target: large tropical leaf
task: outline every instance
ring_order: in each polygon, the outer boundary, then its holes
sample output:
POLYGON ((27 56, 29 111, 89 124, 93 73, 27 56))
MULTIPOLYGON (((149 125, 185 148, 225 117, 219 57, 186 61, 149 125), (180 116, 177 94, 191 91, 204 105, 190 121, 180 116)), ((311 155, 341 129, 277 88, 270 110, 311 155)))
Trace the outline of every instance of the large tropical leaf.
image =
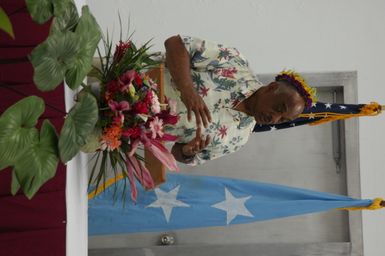
POLYGON ((60 134, 59 141, 59 149, 60 157, 63 162, 67 162, 73 158, 79 151, 82 146, 86 144, 87 135, 92 132, 96 123, 98 119, 98 109, 97 102, 94 96, 89 93, 83 93, 79 100, 70 111, 66 119, 60 134))
POLYGON ((36 22, 40 24, 42 24, 49 20, 52 17, 53 13, 53 5, 51 0, 26 0, 26 4, 29 12, 31 15, 32 19, 36 22))
POLYGON ((25 153, 19 156, 14 166, 14 171, 16 175, 17 179, 25 194, 30 200, 33 196, 43 184, 55 175, 58 163, 59 162, 57 144, 58 146, 58 138, 54 127, 47 119, 43 123, 40 134, 40 140, 35 143, 30 145, 25 153))
POLYGON ((72 5, 76 7, 73 0, 49 0, 52 2, 53 6, 53 15, 57 17, 58 16, 63 14, 60 13, 67 11, 66 9, 69 8, 73 8, 69 6, 72 5))
POLYGON ((74 90, 80 86, 80 85, 83 81, 85 77, 92 68, 91 64, 92 58, 87 52, 82 49, 77 53, 77 54, 74 60, 71 64, 69 68, 67 70, 65 74, 65 79, 67 84, 70 88, 74 90))
POLYGON ((100 149, 100 140, 102 133, 101 129, 95 127, 95 129, 87 135, 86 142, 87 143, 80 148, 80 149, 82 152, 89 153, 93 153, 100 149))
POLYGON ((38 131, 35 127, 39 116, 44 112, 44 102, 41 98, 34 96, 30 96, 19 101, 7 109, 2 115, 0 119, 0 170, 4 169, 4 168, 13 164, 20 154, 24 152, 28 146, 35 143, 38 139, 38 131))
POLYGON ((77 37, 79 48, 79 50, 73 63, 70 65, 66 74, 66 81, 68 85, 71 89, 76 89, 81 83, 87 74, 91 69, 92 59, 96 50, 97 45, 101 38, 100 28, 95 19, 89 11, 88 6, 84 6, 82 9, 82 15, 76 28, 75 33, 77 37))
POLYGON ((13 170, 12 174, 11 189, 11 194, 13 195, 17 195, 15 194, 19 191, 20 187, 20 184, 16 176, 16 174, 13 170))
POLYGON ((67 67, 74 62, 75 55, 80 50, 77 41, 76 36, 73 32, 67 31, 65 32, 59 32, 52 34, 41 44, 34 49, 31 54, 31 62, 35 69, 34 76, 34 81, 38 88, 43 91, 49 91, 55 89, 63 80, 67 67))
POLYGON ((96 49, 97 45, 101 38, 101 31, 99 26, 92 14, 90 12, 88 6, 83 6, 82 11, 82 16, 79 21, 79 23, 77 27, 75 32, 78 36, 82 38, 82 41, 86 41, 90 43, 86 44, 82 44, 82 48, 85 48, 87 52, 91 52, 94 53, 96 49))
POLYGON ((67 31, 74 31, 76 26, 79 21, 79 17, 76 6, 75 5, 71 0, 52 0, 54 4, 54 15, 55 17, 51 25, 50 34, 57 33, 58 31, 62 32, 67 31))
POLYGON ((3 10, 0 5, 0 30, 2 30, 4 31, 13 38, 14 38, 14 34, 12 25, 7 15, 4 10, 3 10))

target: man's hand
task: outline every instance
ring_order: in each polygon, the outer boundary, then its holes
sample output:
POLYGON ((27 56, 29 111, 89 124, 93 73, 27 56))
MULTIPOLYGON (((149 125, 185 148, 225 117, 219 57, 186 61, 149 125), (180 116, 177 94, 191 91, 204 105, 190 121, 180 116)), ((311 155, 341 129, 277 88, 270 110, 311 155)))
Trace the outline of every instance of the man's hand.
POLYGON ((209 123, 212 121, 210 112, 202 98, 198 93, 193 90, 195 89, 190 89, 192 90, 183 90, 181 93, 181 99, 182 101, 185 105, 187 109, 187 117, 189 122, 191 122, 192 114, 192 112, 194 112, 196 121, 197 129, 200 129, 202 123, 205 128, 207 128, 209 123))
POLYGON ((197 129, 196 133, 196 137, 185 145, 183 145, 182 150, 183 155, 188 156, 193 156, 198 153, 200 152, 209 145, 210 141, 210 136, 208 135, 207 134, 206 138, 202 137, 201 131, 201 127, 199 126, 197 129))
POLYGON ((197 128, 201 127, 202 123, 207 128, 209 122, 211 122, 211 115, 207 107, 202 98, 194 89, 191 75, 190 58, 189 53, 186 49, 183 42, 179 35, 168 38, 165 42, 166 52, 166 65, 170 73, 177 88, 181 93, 181 100, 185 105, 187 109, 188 121, 191 121, 192 115, 192 111, 195 115, 197 128))

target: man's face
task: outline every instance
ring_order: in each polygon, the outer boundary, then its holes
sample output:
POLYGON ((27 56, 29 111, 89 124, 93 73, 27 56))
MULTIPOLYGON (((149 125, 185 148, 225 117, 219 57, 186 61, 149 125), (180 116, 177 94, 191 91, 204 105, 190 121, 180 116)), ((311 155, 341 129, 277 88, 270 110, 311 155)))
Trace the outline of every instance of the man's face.
POLYGON ((299 114, 303 113, 305 102, 304 100, 296 90, 288 85, 278 82, 273 82, 268 85, 262 88, 253 107, 253 115, 255 119, 258 124, 277 124, 286 122, 291 121, 297 118, 299 114))

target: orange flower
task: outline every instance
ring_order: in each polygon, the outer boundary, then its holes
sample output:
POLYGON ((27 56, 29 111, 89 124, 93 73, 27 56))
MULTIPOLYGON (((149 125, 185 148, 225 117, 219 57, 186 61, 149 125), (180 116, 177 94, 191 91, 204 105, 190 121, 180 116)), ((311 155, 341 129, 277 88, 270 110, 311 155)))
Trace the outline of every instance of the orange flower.
POLYGON ((121 143, 120 139, 122 131, 121 127, 117 126, 112 126, 105 129, 101 140, 101 149, 111 151, 116 149, 120 147, 121 143))

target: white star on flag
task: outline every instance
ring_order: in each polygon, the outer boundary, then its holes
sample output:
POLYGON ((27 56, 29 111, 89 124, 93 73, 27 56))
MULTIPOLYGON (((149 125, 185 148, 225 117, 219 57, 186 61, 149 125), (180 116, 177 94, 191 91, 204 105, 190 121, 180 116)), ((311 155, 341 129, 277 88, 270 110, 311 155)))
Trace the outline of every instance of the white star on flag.
POLYGON ((315 108, 317 104, 318 103, 313 102, 312 104, 312 108, 313 106, 315 108))
POLYGON ((340 109, 346 109, 348 107, 340 105, 340 109))
POLYGON ((180 186, 179 184, 178 186, 168 192, 166 192, 158 188, 154 189, 157 199, 157 200, 145 207, 162 208, 165 217, 167 222, 169 222, 173 207, 190 207, 190 205, 176 199, 180 186))
POLYGON ((278 129, 274 126, 270 126, 270 131, 274 131, 278 129))
POLYGON ((325 105, 326 109, 331 108, 331 105, 333 104, 327 103, 325 105))
POLYGON ((237 215, 247 216, 250 217, 254 217, 249 211, 246 207, 245 204, 246 201, 252 197, 250 196, 240 198, 236 198, 230 193, 226 187, 225 188, 225 200, 219 203, 212 205, 213 208, 216 208, 225 211, 227 215, 227 225, 234 219, 235 219, 237 215))

